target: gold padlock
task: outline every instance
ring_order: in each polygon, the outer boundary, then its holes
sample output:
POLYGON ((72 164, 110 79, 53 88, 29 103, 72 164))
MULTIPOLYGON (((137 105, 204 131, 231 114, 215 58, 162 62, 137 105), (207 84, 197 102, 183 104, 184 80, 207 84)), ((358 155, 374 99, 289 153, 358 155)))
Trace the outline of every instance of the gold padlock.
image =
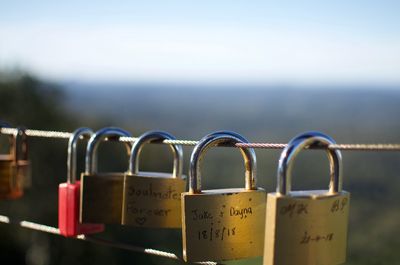
POLYGON ((193 150, 190 160, 189 181, 189 192, 182 193, 182 220, 183 254, 184 259, 191 262, 215 260, 227 260, 262 256, 264 235, 266 194, 264 190, 256 187, 256 157, 253 148, 240 148, 245 164, 245 188, 239 188, 208 190, 201 190, 200 163, 206 151, 213 146, 240 143, 248 143, 246 139, 236 133, 228 132, 219 132, 205 136, 193 150))
POLYGON ((130 165, 129 172, 125 175, 122 220, 122 224, 144 227, 165 228, 181 228, 181 193, 186 191, 186 178, 182 173, 182 167, 183 153, 180 145, 170 145, 174 158, 173 173, 147 172, 143 172, 139 171, 139 158, 143 145, 147 143, 168 140, 176 140, 176 138, 168 133, 160 131, 149 131, 140 136, 133 145, 130 158, 130 165))
POLYGON ((350 196, 348 192, 342 190, 341 157, 340 151, 328 149, 328 146, 336 143, 330 137, 318 132, 308 132, 300 135, 291 140, 280 156, 278 171, 277 193, 268 193, 267 204, 264 261, 264 265, 331 265, 344 263, 346 259, 347 232, 350 196), (317 146, 326 149, 330 163, 330 183, 329 190, 291 191, 291 170, 294 159, 301 150, 311 146, 317 146))
POLYGON ((24 192, 24 188, 30 187, 31 183, 31 172, 30 163, 28 159, 28 148, 27 137, 24 128, 17 128, 17 133, 14 135, 9 137, 10 141, 10 150, 8 154, 0 155, 0 199, 16 199, 21 197, 24 192))
MULTIPOLYGON (((81 190, 80 213, 80 223, 121 224, 122 203, 123 191, 124 172, 104 173, 97 173, 97 149, 100 142, 106 139, 118 139, 121 137, 129 137, 132 135, 123 129, 111 127, 107 127, 100 130, 91 137, 88 143, 86 153, 85 172, 81 174, 81 190)), ((126 141, 127 153, 129 155, 131 144, 126 141)))

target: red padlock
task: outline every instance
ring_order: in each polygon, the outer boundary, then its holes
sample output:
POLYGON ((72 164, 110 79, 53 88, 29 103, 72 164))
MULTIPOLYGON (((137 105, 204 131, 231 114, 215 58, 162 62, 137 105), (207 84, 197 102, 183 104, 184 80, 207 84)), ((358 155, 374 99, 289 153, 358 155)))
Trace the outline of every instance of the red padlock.
POLYGON ((68 168, 67 183, 63 183, 59 185, 58 221, 60 233, 66 237, 74 237, 83 234, 90 234, 104 231, 104 224, 97 224, 79 223, 80 192, 80 181, 76 181, 76 146, 77 142, 82 135, 89 135, 93 134, 92 130, 85 128, 80 128, 75 131, 69 140, 67 166, 68 168))

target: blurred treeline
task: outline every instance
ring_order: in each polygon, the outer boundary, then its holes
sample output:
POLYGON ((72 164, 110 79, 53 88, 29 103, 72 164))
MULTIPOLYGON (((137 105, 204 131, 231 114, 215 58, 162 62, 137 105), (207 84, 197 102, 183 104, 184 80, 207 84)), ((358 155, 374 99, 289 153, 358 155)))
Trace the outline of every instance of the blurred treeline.
MULTIPOLYGON (((212 130, 227 129, 238 131, 254 142, 261 141, 287 142, 290 138, 305 130, 320 130, 329 134, 340 143, 363 142, 400 142, 400 127, 397 120, 400 113, 400 92, 317 91, 297 92, 289 89, 272 93, 255 90, 249 93, 243 90, 213 92, 198 90, 163 93, 155 89, 132 88, 130 96, 115 90, 106 94, 107 89, 99 88, 98 95, 96 90, 68 92, 58 85, 42 81, 25 73, 0 74, 0 118, 15 126, 20 125, 35 129, 72 131, 82 125, 96 129, 106 126, 121 126, 136 135, 151 129, 163 129, 175 134, 177 138, 198 139, 212 130)), ((400 154, 396 152, 371 153, 357 152, 344 152, 344 188, 352 193, 350 213, 348 265, 397 264, 400 260, 400 209, 399 205, 400 177, 400 154)), ((0 223, 0 255, 6 264, 180 264, 180 262, 119 250, 6 225, 0 223)), ((66 154, 67 140, 29 138, 33 175, 33 186, 20 201, 0 201, 0 214, 55 226, 57 222, 57 185, 66 179, 66 154)), ((229 148, 212 149, 203 164, 204 188, 243 186, 243 166, 239 152, 229 148)), ((108 226, 102 237, 145 247, 150 247, 181 254, 181 231, 138 229, 130 227, 108 226)), ((307 151, 300 155, 293 173, 294 189, 311 189, 328 187, 328 164, 322 151, 307 151)), ((276 150, 257 150, 258 168, 258 183, 268 191, 274 191, 276 168, 280 152, 276 150)), ((103 171, 126 171, 127 159, 120 143, 106 143, 100 147, 99 167, 103 171)), ((141 163, 142 170, 171 171, 172 159, 164 145, 152 145, 145 149, 141 163)), ((83 171, 84 144, 81 144, 78 166, 83 171)), ((261 258, 227 263, 261 264, 261 258)), ((186 173, 191 147, 184 147, 186 173)))
MULTIPOLYGON (((40 232, 36 232, 10 225, 0 224, 0 250, 1 264, 127 264, 177 264, 175 262, 160 258, 99 246, 76 240, 50 235, 40 232)), ((65 93, 55 84, 44 82, 26 73, 1 74, 0 85, 0 106, 1 120, 6 121, 13 126, 23 126, 33 129, 72 131, 81 126, 90 127, 96 130, 105 126, 119 125, 99 118, 94 118, 88 123, 83 124, 79 117, 67 112, 64 107, 65 93)), ((66 181, 67 139, 29 138, 29 151, 32 168, 33 183, 31 189, 27 190, 23 198, 15 201, 0 201, 0 214, 10 216, 13 221, 26 220, 56 226, 57 222, 58 184, 66 181)), ((176 231, 144 231, 116 226, 109 226, 103 237, 146 247, 159 248, 177 253, 181 251, 180 233, 176 231)), ((127 165, 127 158, 124 147, 119 143, 106 143, 99 148, 99 170, 125 172, 127 165)), ((79 147, 78 167, 82 173, 84 165, 84 152, 85 144, 81 143, 79 147)), ((170 161, 157 159, 154 170, 157 170, 157 164, 163 166, 169 171, 172 157, 170 161)), ((145 151, 143 160, 157 150, 162 154, 168 150, 163 147, 156 147, 156 150, 145 151)), ((6 135, 1 137, 1 152, 6 152, 8 147, 6 135)))

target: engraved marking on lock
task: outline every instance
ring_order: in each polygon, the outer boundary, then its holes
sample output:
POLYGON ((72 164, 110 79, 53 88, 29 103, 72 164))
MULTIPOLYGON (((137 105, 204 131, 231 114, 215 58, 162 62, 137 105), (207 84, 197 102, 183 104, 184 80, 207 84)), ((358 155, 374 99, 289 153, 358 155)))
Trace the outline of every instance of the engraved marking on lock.
POLYGON ((321 242, 329 242, 333 240, 334 234, 335 233, 331 233, 324 235, 314 235, 316 236, 309 235, 307 231, 305 231, 304 235, 301 241, 300 240, 300 244, 306 244, 316 242, 316 243, 321 242))
POLYGON ((198 210, 196 209, 192 211, 193 215, 193 221, 207 219, 213 219, 213 218, 212 214, 207 211, 204 211, 198 212, 198 210))
MULTIPOLYGON (((227 238, 235 236, 237 231, 235 227, 227 227, 225 226, 215 227, 213 222, 209 224, 209 226, 204 229, 198 230, 198 240, 207 240, 212 241, 217 239, 222 241, 227 238)), ((214 218, 213 214, 210 211, 194 209, 192 212, 192 220, 195 221, 204 222, 207 227, 207 220, 213 220, 214 218)), ((241 219, 245 218, 245 212, 251 211, 251 207, 245 208, 238 210, 234 207, 231 206, 229 209, 229 214, 225 214, 230 218, 234 218, 239 215, 241 219)), ((218 220, 217 223, 220 224, 221 220, 224 216, 224 210, 226 210, 226 205, 222 205, 220 210, 219 215, 215 215, 218 220)))
MULTIPOLYGON (((262 250, 264 230, 256 230, 260 237, 252 233, 248 233, 248 227, 263 227, 265 212, 265 194, 263 190, 255 192, 228 192, 229 196, 222 194, 217 190, 203 191, 197 195, 184 195, 184 211, 187 213, 185 221, 186 228, 183 233, 192 240, 185 242, 187 250, 200 248, 202 252, 199 255, 206 253, 208 257, 216 256, 220 257, 245 256, 250 255, 257 256, 262 250)), ((202 260, 194 256, 193 260, 202 260)))
MULTIPOLYGON (((217 239, 222 241, 229 237, 233 237, 238 233, 236 226, 220 226, 222 219, 225 223, 227 218, 229 219, 233 218, 234 219, 245 219, 249 216, 253 215, 253 211, 252 207, 245 207, 229 206, 227 207, 224 203, 220 208, 215 210, 216 214, 215 215, 213 211, 194 209, 191 211, 192 215, 191 216, 193 221, 205 223, 204 224, 206 227, 197 231, 198 236, 198 240, 205 240, 212 241, 217 239), (214 226, 214 222, 208 223, 208 222, 213 220, 217 220, 217 226, 214 226)), ((225 195, 233 195, 238 193, 228 193, 225 195)), ((249 197, 249 201, 253 200, 249 197)))
MULTIPOLYGON (((223 241, 225 239, 223 238, 232 237, 236 235, 236 227, 229 228, 224 226, 221 228, 217 228, 216 230, 213 226, 213 223, 211 223, 211 226, 208 231, 207 229, 198 231, 198 240, 206 240, 210 241, 217 240, 223 241)), ((231 250, 235 250, 232 247, 231 250)))
POLYGON ((342 200, 338 199, 334 201, 331 208, 331 212, 333 213, 339 211, 343 212, 345 208, 348 204, 348 198, 342 198, 342 200))
POLYGON ((139 218, 139 217, 135 219, 135 220, 137 224, 142 225, 146 222, 147 219, 145 217, 139 218))
POLYGON ((126 181, 124 205, 124 224, 128 224, 149 227, 180 227, 180 207, 181 198, 180 193, 184 190, 185 186, 184 180, 168 178, 161 178, 138 176, 135 175, 131 176, 127 176, 126 181))
MULTIPOLYGON (((131 214, 137 215, 135 214, 150 216, 168 216, 168 215, 171 211, 171 209, 162 209, 156 208, 158 209, 153 209, 143 208, 137 207, 135 202, 131 202, 133 203, 129 203, 127 207, 127 211, 131 214)), ((143 221, 142 224, 144 223, 143 221)))
MULTIPOLYGON (((314 264, 341 264, 345 259, 345 248, 347 233, 347 218, 350 204, 349 193, 343 192, 338 195, 325 197, 319 196, 323 192, 315 191, 310 191, 310 199, 291 196, 277 196, 273 194, 269 194, 267 201, 271 205, 275 205, 277 216, 273 213, 274 209, 270 210, 270 216, 267 216, 267 223, 266 227, 271 229, 265 233, 271 233, 272 219, 277 225, 277 232, 280 236, 278 241, 276 241, 276 252, 272 254, 268 253, 272 258, 267 260, 263 265, 278 264, 313 264, 310 260, 314 259, 316 254, 320 262, 314 264), (308 204, 307 213, 297 214, 297 207, 302 204, 308 204), (288 248, 296 250, 289 255, 286 254, 288 248), (330 217, 322 222, 320 220, 325 216, 330 217), (294 259, 299 262, 293 263, 294 259), (283 209, 287 211, 282 214, 283 209), (327 254, 327 250, 332 251, 327 254), (289 215, 292 211, 292 216, 289 215)), ((292 194, 304 196, 304 192, 300 193, 292 192, 292 194)), ((266 241, 269 249, 272 241, 266 241)))
POLYGON ((167 199, 171 199, 180 201, 180 194, 170 186, 168 186, 167 191, 155 191, 154 192, 153 187, 151 182, 145 189, 136 188, 133 186, 129 186, 128 189, 128 195, 130 196, 143 197, 151 197, 153 198, 166 200, 167 199))
POLYGON ((240 216, 240 219, 247 218, 247 215, 252 215, 252 209, 251 207, 245 208, 239 209, 241 210, 234 208, 236 207, 231 207, 230 210, 230 216, 240 216))
POLYGON ((299 215, 304 214, 308 214, 308 204, 302 203, 295 203, 287 205, 281 207, 280 210, 280 214, 282 215, 286 215, 288 214, 290 218, 291 216, 292 218, 293 214, 299 215))

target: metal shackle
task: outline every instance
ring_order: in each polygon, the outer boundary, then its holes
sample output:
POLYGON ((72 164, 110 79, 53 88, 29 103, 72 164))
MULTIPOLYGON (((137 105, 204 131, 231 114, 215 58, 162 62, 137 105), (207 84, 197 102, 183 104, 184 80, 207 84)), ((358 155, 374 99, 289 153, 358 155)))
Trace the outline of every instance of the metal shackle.
MULTIPOLYGON (((28 160, 28 145, 27 140, 28 138, 25 132, 25 128, 23 127, 17 127, 15 133, 11 135, 9 135, 9 153, 13 158, 14 162, 16 163, 20 160, 28 160)), ((3 121, 0 121, 0 129, 3 128, 11 128, 11 126, 7 123, 3 121)))
POLYGON ((245 137, 240 134, 233 131, 226 130, 222 130, 220 131, 216 131, 209 134, 206 136, 210 136, 222 134, 226 134, 231 135, 243 141, 244 142, 248 142, 248 141, 245 137))
POLYGON ((337 150, 328 149, 328 146, 336 143, 332 138, 322 133, 313 131, 301 134, 292 139, 288 144, 281 154, 277 174, 277 193, 285 195, 291 192, 291 173, 294 160, 301 150, 310 147, 320 147, 326 149, 330 165, 330 178, 329 193, 336 193, 342 191, 342 176, 341 172, 342 168, 342 161, 341 152, 337 150))
POLYGON ((77 171, 76 173, 77 167, 77 144, 81 136, 90 137, 94 134, 92 130, 88 128, 82 127, 83 128, 79 128, 73 132, 69 139, 68 146, 67 168, 67 183, 72 184, 70 183, 75 183, 77 178, 77 171))
MULTIPOLYGON (((85 173, 91 175, 96 174, 97 170, 97 152, 98 146, 100 142, 106 139, 118 139, 121 137, 131 137, 131 134, 127 131, 120 128, 114 127, 107 127, 99 130, 91 136, 87 145, 85 163, 85 173)), ((124 142, 127 149, 127 153, 129 154, 132 144, 129 142, 124 142)))
POLYGON ((18 127, 16 132, 14 136, 14 161, 16 162, 20 160, 28 160, 28 142, 27 144, 28 138, 26 134, 25 129, 26 128, 20 127, 18 127))
MULTIPOLYGON (((161 142, 164 140, 177 140, 174 136, 166 132, 162 131, 148 131, 140 136, 134 143, 132 147, 131 156, 130 154, 129 173, 132 174, 138 174, 139 170, 139 157, 144 144, 154 142, 161 142)), ((173 153, 174 158, 173 163, 173 178, 182 178, 183 158, 183 153, 181 145, 175 145, 171 144, 170 147, 173 153)))
MULTIPOLYGON (((200 165, 203 158, 207 150, 212 147, 220 145, 233 145, 237 143, 249 143, 244 137, 237 134, 233 132, 229 132, 217 131, 219 132, 212 133, 202 138, 195 147, 191 155, 190 161, 189 176, 189 193, 201 193, 201 178, 200 165)), ((245 164, 245 190, 252 190, 257 189, 256 184, 256 157, 255 152, 253 148, 240 148, 241 153, 243 157, 245 164)))

